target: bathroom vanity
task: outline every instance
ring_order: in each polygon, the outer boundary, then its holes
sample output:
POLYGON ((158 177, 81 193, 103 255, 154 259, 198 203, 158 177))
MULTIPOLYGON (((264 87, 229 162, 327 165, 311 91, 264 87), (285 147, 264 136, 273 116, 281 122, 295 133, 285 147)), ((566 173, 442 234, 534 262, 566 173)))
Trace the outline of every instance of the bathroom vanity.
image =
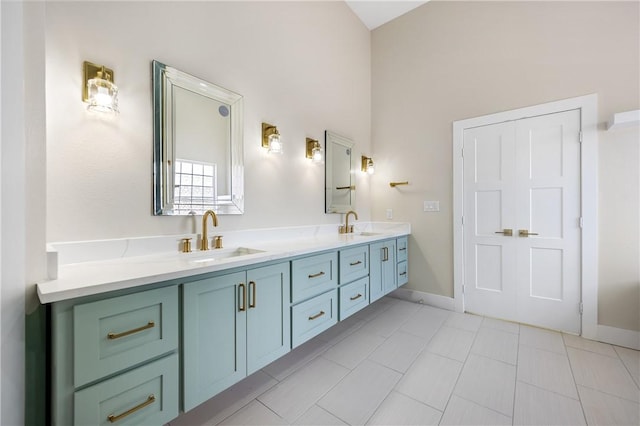
POLYGON ((338 234, 333 226, 309 227, 224 234, 229 248, 191 253, 166 252, 149 254, 147 246, 178 246, 179 238, 166 238, 162 240, 92 243, 94 251, 118 253, 122 243, 126 254, 103 260, 86 257, 90 261, 66 263, 83 253, 82 246, 60 247, 62 260, 57 280, 37 284, 41 303, 50 305, 51 317, 52 424, 163 424, 207 400, 398 287, 407 283, 408 224, 363 224, 352 234, 338 234))

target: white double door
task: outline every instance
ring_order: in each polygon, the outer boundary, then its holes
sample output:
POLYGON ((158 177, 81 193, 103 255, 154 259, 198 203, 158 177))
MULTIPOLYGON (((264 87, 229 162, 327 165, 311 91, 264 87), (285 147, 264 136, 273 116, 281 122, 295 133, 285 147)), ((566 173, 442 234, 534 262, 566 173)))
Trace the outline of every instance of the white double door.
POLYGON ((581 268, 580 179, 580 110, 562 112, 472 128, 464 130, 463 160, 464 164, 464 298, 466 311, 493 317, 580 334, 581 268))

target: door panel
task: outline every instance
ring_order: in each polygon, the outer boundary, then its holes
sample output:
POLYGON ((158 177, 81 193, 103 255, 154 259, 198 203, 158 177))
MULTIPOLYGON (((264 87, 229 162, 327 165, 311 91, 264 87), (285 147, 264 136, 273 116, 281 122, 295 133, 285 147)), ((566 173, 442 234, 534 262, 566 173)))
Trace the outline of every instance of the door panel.
POLYGON ((465 193, 464 197, 465 237, 465 309, 470 312, 506 318, 512 318, 515 314, 516 295, 514 286, 505 285, 505 278, 515 274, 515 239, 511 236, 495 233, 515 227, 514 198, 514 171, 512 165, 515 159, 515 128, 513 123, 502 123, 497 125, 466 129, 464 135, 464 179, 465 193))
POLYGON ((245 305, 246 277, 244 272, 240 272, 183 284, 183 370, 184 408, 186 412, 242 379, 246 376, 246 324, 245 305))
POLYGON ((289 308, 290 292, 290 276, 288 262, 249 270, 247 274, 248 288, 247 327, 247 375, 251 374, 290 351, 291 347, 291 336, 289 308))
POLYGON ((580 210, 580 110, 565 112, 523 119, 516 122, 516 145, 517 212, 517 228, 536 234, 518 238, 518 303, 519 321, 544 327, 580 334, 580 322, 579 305, 581 297, 580 258, 581 230, 579 226, 580 210))
POLYGON ((579 142, 580 110, 568 111, 464 130, 464 199, 465 311, 576 333, 580 332, 579 302, 580 298, 580 146, 579 142), (513 237, 497 233, 505 229, 513 229, 513 237))

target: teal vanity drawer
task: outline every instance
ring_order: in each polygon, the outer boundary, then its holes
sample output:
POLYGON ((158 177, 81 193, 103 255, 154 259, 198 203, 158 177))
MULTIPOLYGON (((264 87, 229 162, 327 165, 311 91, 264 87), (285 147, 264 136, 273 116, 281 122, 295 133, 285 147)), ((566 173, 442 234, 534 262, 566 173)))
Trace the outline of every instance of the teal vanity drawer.
POLYGON ((74 387, 78 387, 174 350, 178 348, 178 286, 173 286, 77 305, 73 309, 73 319, 74 387))
POLYGON ((296 260, 292 261, 292 285, 291 302, 294 303, 307 299, 337 287, 337 251, 296 260))
POLYGON ((74 393, 74 425, 107 425, 116 423, 120 425, 163 425, 178 416, 179 412, 178 365, 178 355, 174 354, 74 393))
POLYGON ((406 237, 402 237, 397 239, 397 260, 398 262, 405 261, 407 260, 408 250, 408 238, 406 237))
POLYGON ((337 305, 337 290, 333 290, 318 296, 312 299, 292 307, 292 347, 294 348, 322 332, 337 323, 338 318, 337 305))
POLYGON ((408 283, 408 265, 407 261, 402 261, 404 262, 399 262, 397 266, 397 286, 399 287, 403 285, 408 283))
POLYGON ((369 273, 369 250, 368 246, 361 246, 339 251, 339 258, 340 262, 339 271, 340 284, 345 284, 368 275, 369 273))
POLYGON ((340 317, 340 322, 369 304, 369 297, 368 293, 369 285, 369 277, 365 277, 347 285, 340 287, 339 291, 340 303, 339 307, 340 317))

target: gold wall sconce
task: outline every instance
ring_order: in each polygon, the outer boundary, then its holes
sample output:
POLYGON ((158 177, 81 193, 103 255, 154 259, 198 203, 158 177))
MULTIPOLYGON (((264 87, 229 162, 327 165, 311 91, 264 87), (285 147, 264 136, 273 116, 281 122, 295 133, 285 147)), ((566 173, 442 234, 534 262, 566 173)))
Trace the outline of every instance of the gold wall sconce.
POLYGON ((84 102, 88 103, 87 110, 92 111, 115 114, 119 112, 118 105, 118 87, 113 83, 114 77, 113 70, 102 65, 98 65, 85 61, 83 64, 83 81, 82 98, 84 102))
POLYGON ((283 150, 282 144, 279 133, 276 127, 270 124, 262 122, 262 147, 268 150, 269 153, 277 154, 281 154, 283 150))
POLYGON ((369 174, 373 174, 375 170, 374 167, 374 163, 372 158, 370 157, 362 156, 361 159, 361 170, 364 172, 369 174))
POLYGON ((316 140, 310 138, 306 138, 306 158, 311 159, 315 163, 321 163, 323 158, 322 149, 321 144, 316 140))

